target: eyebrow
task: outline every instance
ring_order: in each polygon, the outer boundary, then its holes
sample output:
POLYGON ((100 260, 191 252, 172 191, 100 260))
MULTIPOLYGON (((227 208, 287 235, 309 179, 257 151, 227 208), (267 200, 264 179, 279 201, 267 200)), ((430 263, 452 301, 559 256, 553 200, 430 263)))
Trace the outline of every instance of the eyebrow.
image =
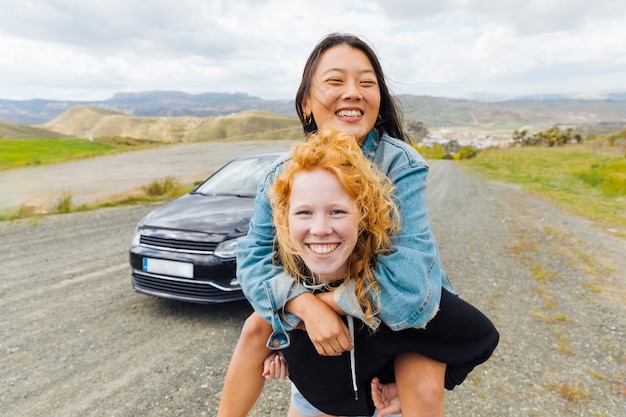
MULTIPOLYGON (((322 73, 323 74, 327 74, 327 73, 335 71, 340 72, 347 72, 347 70, 345 69, 334 67, 332 68, 330 68, 322 73)), ((363 74, 368 73, 374 73, 375 75, 375 70, 373 69, 363 69, 359 71, 359 72, 363 74)))

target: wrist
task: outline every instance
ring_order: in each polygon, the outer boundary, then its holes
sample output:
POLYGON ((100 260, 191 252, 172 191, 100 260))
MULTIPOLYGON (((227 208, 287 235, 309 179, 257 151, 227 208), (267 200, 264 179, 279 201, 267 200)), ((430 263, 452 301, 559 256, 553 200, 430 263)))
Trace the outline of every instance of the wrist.
POLYGON ((288 301, 285 305, 285 310, 290 313, 298 317, 302 320, 305 320, 307 314, 311 314, 313 310, 320 302, 317 297, 310 293, 304 293, 288 301))
POLYGON ((346 313, 339 307, 334 298, 334 292, 331 291, 322 293, 316 295, 317 298, 329 307, 336 313, 340 315, 346 315, 346 313))

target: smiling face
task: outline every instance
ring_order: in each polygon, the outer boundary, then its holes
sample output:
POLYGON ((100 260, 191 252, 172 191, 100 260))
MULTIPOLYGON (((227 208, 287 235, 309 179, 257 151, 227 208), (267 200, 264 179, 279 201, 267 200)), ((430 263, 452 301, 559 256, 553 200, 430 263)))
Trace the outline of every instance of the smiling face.
POLYGON ((381 95, 375 71, 366 54, 361 50, 342 44, 326 50, 320 58, 312 78, 310 92, 302 104, 304 114, 313 116, 319 129, 333 128, 352 135, 361 143, 376 123, 379 113, 381 101, 381 95))
POLYGON ((290 239, 298 253, 316 279, 317 283, 328 283, 347 276, 349 268, 349 259, 357 242, 358 232, 359 214, 355 201, 333 173, 321 168, 317 168, 311 171, 303 171, 294 176, 289 202, 288 222, 290 239))

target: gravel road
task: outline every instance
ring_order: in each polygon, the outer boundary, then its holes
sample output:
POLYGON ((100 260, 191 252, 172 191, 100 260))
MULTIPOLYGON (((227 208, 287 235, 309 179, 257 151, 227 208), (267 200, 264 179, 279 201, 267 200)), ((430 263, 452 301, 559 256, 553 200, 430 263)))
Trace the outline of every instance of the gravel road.
POLYGON ((291 142, 287 141, 244 141, 242 142, 218 142, 186 143, 79 160, 61 164, 42 166, 34 166, 0 172, 0 211, 14 209, 22 205, 35 207, 39 211, 49 210, 59 199, 68 194, 72 196, 72 202, 76 205, 101 202, 137 190, 156 179, 161 179, 167 176, 174 176, 184 183, 192 183, 197 180, 201 180, 228 161, 236 157, 255 153, 259 149, 270 152, 286 150, 291 142))
MULTIPOLYGON (((225 371, 242 323, 251 310, 245 302, 223 305, 195 305, 162 300, 131 292, 127 252, 134 225, 156 205, 109 209, 0 223, 0 311, 0 416, 122 416, 214 416, 225 371)), ((508 185, 484 182, 467 174, 453 161, 433 161, 430 176, 429 207, 432 224, 440 246, 444 266, 460 294, 488 314, 501 331, 501 342, 492 359, 475 370, 464 384, 446 395, 446 416, 626 416, 626 259, 626 243, 610 233, 508 185)), ((272 381, 250 416, 285 416, 288 403, 288 382, 272 381)), ((205 153, 208 167, 215 157, 211 146, 193 151, 205 153)), ((168 146, 152 154, 152 164, 167 156, 168 146)), ((188 164, 184 162, 167 170, 183 171, 188 164)), ((249 152, 236 143, 232 152, 249 152)), ((119 170, 135 166, 126 161, 119 170)), ((93 171, 101 178, 107 173, 93 171)), ((156 177, 168 175, 163 169, 156 177)))

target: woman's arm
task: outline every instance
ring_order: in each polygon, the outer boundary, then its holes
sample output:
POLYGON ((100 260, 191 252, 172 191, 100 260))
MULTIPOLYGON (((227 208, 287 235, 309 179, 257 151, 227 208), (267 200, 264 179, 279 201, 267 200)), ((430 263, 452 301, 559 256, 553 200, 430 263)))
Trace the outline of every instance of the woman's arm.
POLYGON ((436 313, 441 295, 441 289, 445 275, 442 269, 437 245, 431 230, 427 212, 426 192, 428 167, 424 164, 415 166, 411 165, 399 171, 391 171, 390 176, 396 187, 395 198, 401 215, 401 230, 394 239, 394 244, 389 254, 377 256, 378 265, 374 273, 380 284, 380 319, 393 329, 400 329, 414 327, 423 327, 436 313))
POLYGON ((286 306, 288 310, 302 319, 304 323, 304 327, 308 334, 309 338, 315 347, 318 354, 326 356, 336 356, 340 355, 344 352, 352 349, 352 342, 348 328, 339 315, 346 315, 332 299, 332 294, 329 293, 330 299, 308 293, 299 296, 288 302, 286 306))
MULTIPOLYGON (((379 305, 381 309, 377 317, 394 330, 425 326, 436 312, 439 304, 442 286, 453 292, 447 277, 441 268, 438 249, 428 221, 426 202, 426 180, 428 168, 425 162, 414 149, 394 139, 384 137, 376 149, 373 160, 392 181, 396 188, 394 197, 401 217, 401 230, 394 238, 394 243, 390 253, 377 256, 377 266, 374 273, 379 285, 379 305)), ((351 286, 348 286, 336 296, 338 306, 353 315, 357 303, 351 286)), ((372 151, 364 148, 364 152, 367 156, 372 151)))

